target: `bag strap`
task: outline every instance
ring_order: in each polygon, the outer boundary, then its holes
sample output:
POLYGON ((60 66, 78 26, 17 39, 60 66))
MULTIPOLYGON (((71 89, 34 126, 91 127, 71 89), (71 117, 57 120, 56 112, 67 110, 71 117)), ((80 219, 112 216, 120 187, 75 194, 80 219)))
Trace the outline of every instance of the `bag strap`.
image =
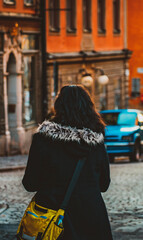
POLYGON ((72 178, 70 182, 67 190, 63 201, 60 208, 64 210, 65 210, 67 206, 71 196, 76 184, 79 177, 82 169, 85 162, 86 158, 83 158, 79 160, 76 166, 76 168, 73 174, 72 178))

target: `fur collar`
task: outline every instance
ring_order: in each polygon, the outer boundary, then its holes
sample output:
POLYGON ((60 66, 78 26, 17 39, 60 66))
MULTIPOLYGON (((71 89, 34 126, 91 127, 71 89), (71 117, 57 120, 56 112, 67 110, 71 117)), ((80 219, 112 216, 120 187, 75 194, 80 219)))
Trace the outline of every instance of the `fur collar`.
POLYGON ((47 121, 45 121, 38 127, 37 132, 38 132, 46 136, 50 137, 54 140, 62 140, 66 142, 67 141, 75 141, 79 143, 82 140, 88 144, 91 145, 96 145, 97 143, 101 144, 104 140, 104 138, 102 133, 93 132, 93 131, 87 128, 79 129, 68 126, 63 126, 60 124, 53 122, 47 121))

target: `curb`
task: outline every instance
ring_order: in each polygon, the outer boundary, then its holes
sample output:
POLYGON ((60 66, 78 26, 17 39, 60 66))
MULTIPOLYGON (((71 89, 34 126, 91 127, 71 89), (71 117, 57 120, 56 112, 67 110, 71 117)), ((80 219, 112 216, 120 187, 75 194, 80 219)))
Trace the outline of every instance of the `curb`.
POLYGON ((9 205, 7 204, 0 204, 0 215, 4 213, 9 207, 9 205))
POLYGON ((2 167, 0 168, 0 172, 5 172, 12 171, 23 170, 27 167, 24 165, 20 165, 22 166, 12 166, 2 167))

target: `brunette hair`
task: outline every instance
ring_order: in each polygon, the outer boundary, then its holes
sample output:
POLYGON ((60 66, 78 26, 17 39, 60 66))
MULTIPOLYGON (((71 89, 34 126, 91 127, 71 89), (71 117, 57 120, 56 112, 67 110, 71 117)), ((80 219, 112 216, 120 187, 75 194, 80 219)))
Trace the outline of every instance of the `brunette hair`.
POLYGON ((105 124, 100 115, 95 108, 95 106, 88 92, 83 86, 79 85, 68 85, 70 86, 65 86, 61 88, 61 90, 56 99, 54 106, 54 116, 52 117, 52 121, 59 123, 63 125, 74 127, 81 129, 84 128, 88 128, 96 132, 105 134, 104 133, 105 128, 105 124))

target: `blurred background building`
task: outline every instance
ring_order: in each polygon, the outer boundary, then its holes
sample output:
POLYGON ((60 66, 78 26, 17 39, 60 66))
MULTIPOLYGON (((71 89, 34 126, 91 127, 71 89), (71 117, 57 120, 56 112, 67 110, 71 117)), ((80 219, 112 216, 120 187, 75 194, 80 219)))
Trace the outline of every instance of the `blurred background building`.
MULTIPOLYGON (((90 92, 96 104, 98 110, 105 109, 125 108, 129 106, 131 87, 129 80, 129 73, 133 74, 129 68, 129 61, 132 52, 128 48, 132 50, 136 38, 129 41, 130 35, 134 35, 135 27, 131 31, 130 27, 133 23, 130 19, 134 10, 129 3, 136 4, 134 1, 120 0, 19 0, 1 0, 0 3, 0 155, 20 153, 24 153, 28 152, 33 133, 38 124, 46 117, 54 103, 55 96, 62 86, 66 84, 83 84, 90 92)), ((130 64, 131 69, 134 64, 131 59, 130 64)), ((138 79, 138 75, 135 75, 131 78, 138 79)))
POLYGON ((48 106, 51 107, 53 103, 53 99, 57 92, 63 85, 68 84, 81 83, 87 87, 91 93, 98 109, 124 108, 127 106, 128 96, 128 60, 131 54, 131 53, 127 48, 126 39, 127 35, 126 31, 126 22, 127 18, 126 1, 120 0, 65 0, 57 1, 46 1, 46 9, 47 7, 46 15, 47 63, 47 87, 49 92, 48 97, 48 106), (109 82, 100 81, 98 77, 101 74, 106 74, 109 78, 109 82), (81 77, 86 76, 88 77, 86 79, 81 77), (52 89, 54 85, 56 89, 52 89))
POLYGON ((41 75, 41 44, 40 39, 41 25, 39 12, 35 5, 35 1, 24 0, 20 1, 16 0, 2 0, 0 3, 0 155, 9 154, 14 154, 18 152, 22 153, 26 152, 31 140, 31 136, 33 133, 33 128, 37 122, 41 121, 41 81, 40 83, 41 75))
POLYGON ((133 52, 132 56, 129 62, 130 75, 129 76, 129 104, 131 108, 136 108, 143 109, 143 30, 142 26, 143 18, 143 1, 137 0, 138 1, 128 0, 127 9, 127 26, 128 46, 133 52))

